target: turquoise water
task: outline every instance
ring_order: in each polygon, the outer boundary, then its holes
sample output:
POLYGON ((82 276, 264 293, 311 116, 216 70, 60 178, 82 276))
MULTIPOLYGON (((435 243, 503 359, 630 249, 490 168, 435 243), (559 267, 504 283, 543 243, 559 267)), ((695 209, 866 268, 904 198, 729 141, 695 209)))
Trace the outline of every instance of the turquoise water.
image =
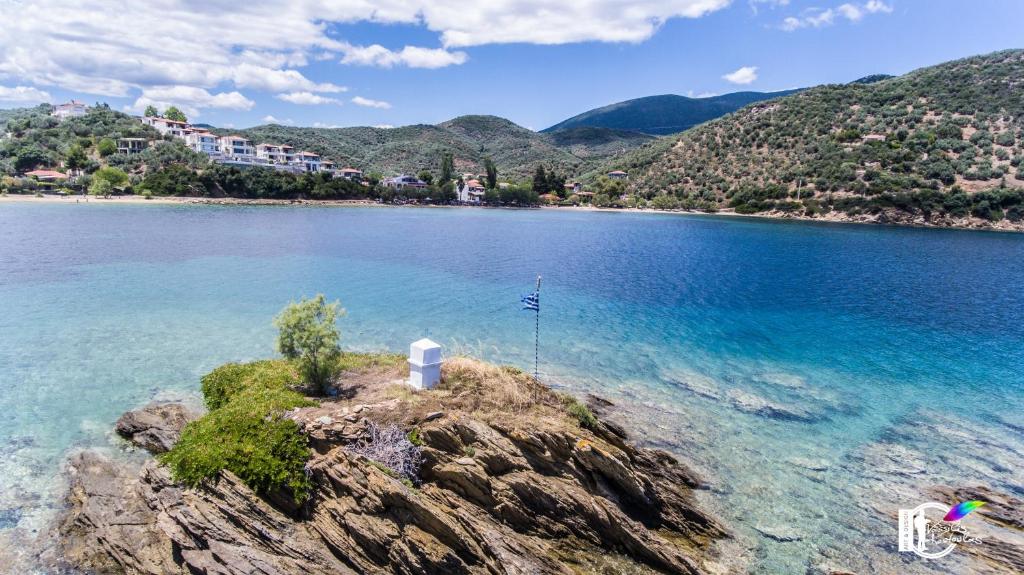
POLYGON ((916 501, 930 484, 982 482, 1024 497, 1020 471, 1024 463, 1024 235, 774 222, 696 216, 466 209, 242 207, 22 203, 0 206, 0 543, 10 548, 44 529, 56 506, 61 462, 69 449, 94 446, 117 450, 109 428, 121 412, 155 398, 196 398, 199 376, 220 363, 268 356, 274 349, 270 319, 288 300, 321 292, 340 300, 349 313, 341 322, 344 345, 352 349, 406 351, 409 342, 427 335, 453 350, 533 368, 532 315, 519 309, 518 298, 543 274, 541 377, 566 390, 608 396, 640 438, 688 457, 712 486, 700 495, 737 533, 722 552, 751 571, 801 573, 834 566, 861 572, 961 570, 963 557, 937 563, 909 562, 895 553, 895 507, 916 501))

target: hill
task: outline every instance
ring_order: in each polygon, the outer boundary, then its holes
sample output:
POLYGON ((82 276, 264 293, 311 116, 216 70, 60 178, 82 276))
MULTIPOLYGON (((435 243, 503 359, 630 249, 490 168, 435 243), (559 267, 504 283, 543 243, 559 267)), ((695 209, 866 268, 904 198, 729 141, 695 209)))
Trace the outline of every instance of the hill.
POLYGON ((600 127, 659 135, 665 135, 680 132, 699 124, 722 116, 755 102, 791 94, 796 90, 769 93, 753 92, 740 92, 704 98, 692 98, 676 95, 663 95, 640 98, 617 103, 587 111, 541 131, 547 133, 583 126, 600 127))
POLYGON ((1024 188, 1022 133, 1024 126, 1024 51, 1015 50, 964 59, 873 82, 820 86, 783 98, 757 103, 657 144, 624 155, 601 168, 629 170, 631 191, 662 204, 712 209, 733 208, 739 212, 781 212, 810 217, 821 216, 868 217, 919 223, 939 223, 950 218, 974 218, 988 222, 1021 219, 1024 188))
POLYGON ((437 125, 414 125, 395 128, 353 127, 345 128, 313 128, 266 125, 234 132, 241 134, 255 141, 281 143, 317 152, 342 164, 351 164, 365 171, 389 175, 397 173, 416 173, 424 169, 437 171, 443 152, 453 152, 457 172, 482 172, 485 157, 494 159, 502 178, 521 179, 529 177, 540 164, 570 176, 584 172, 614 154, 633 149, 651 139, 647 136, 610 130, 564 135, 539 134, 500 117, 479 115, 457 117, 437 125))

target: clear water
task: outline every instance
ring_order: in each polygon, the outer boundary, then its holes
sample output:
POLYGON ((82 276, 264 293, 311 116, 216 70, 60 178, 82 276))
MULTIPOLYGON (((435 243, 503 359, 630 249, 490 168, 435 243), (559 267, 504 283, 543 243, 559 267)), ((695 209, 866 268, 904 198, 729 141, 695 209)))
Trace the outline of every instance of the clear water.
POLYGON ((593 392, 612 399, 640 438, 688 457, 713 486, 701 496, 737 533, 727 553, 754 572, 799 573, 832 567, 864 572, 964 570, 963 556, 926 564, 896 557, 896 505, 916 503, 930 484, 983 482, 1021 498, 1024 456, 1024 235, 776 222, 693 216, 506 210, 8 204, 0 205, 0 545, 11 549, 45 527, 58 503, 60 465, 68 450, 88 446, 117 448, 109 429, 119 414, 156 397, 196 397, 199 376, 220 363, 272 355, 271 317, 289 300, 320 292, 341 300, 348 313, 341 324, 346 347, 401 351, 422 335, 487 359, 533 367, 532 316, 517 304, 542 273, 541 373, 549 382, 578 393, 593 392))

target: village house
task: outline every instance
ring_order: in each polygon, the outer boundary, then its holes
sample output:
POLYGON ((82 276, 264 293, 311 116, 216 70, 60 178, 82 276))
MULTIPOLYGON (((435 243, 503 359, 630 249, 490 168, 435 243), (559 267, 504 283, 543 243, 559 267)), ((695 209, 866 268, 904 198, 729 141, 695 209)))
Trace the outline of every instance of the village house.
POLYGON ((196 130, 188 132, 184 138, 186 145, 194 151, 212 156, 220 154, 219 144, 219 140, 216 135, 209 132, 196 130))
POLYGON ((76 100, 71 100, 69 102, 55 106, 53 111, 51 112, 51 116, 56 117, 62 120, 75 117, 81 117, 85 115, 87 111, 87 106, 83 103, 76 100))
POLYGON ((462 186, 457 190, 458 201, 462 202, 479 203, 485 195, 486 191, 485 187, 477 179, 471 179, 464 182, 462 186))
POLYGON ((564 184, 564 188, 567 194, 569 195, 578 193, 582 191, 582 184, 579 182, 574 182, 568 183, 568 182, 564 184))
POLYGON ((411 188, 420 189, 428 187, 426 183, 419 179, 413 176, 404 175, 400 175, 391 178, 385 179, 383 183, 386 187, 397 189, 411 188))
POLYGON ((140 120, 145 124, 150 126, 157 130, 162 135, 168 135, 183 139, 187 133, 191 131, 191 127, 188 123, 159 117, 144 117, 140 120))
POLYGON ((33 178, 41 182, 50 182, 69 179, 66 174, 52 170, 33 170, 23 174, 27 177, 33 178))
POLYGON ((145 150, 148 145, 148 140, 145 138, 119 138, 117 141, 117 147, 118 153, 125 154, 130 154, 139 153, 145 150))
POLYGON ((627 172, 618 170, 606 173, 608 178, 614 180, 627 180, 628 176, 627 172))
POLYGON ((296 158, 293 146, 262 143, 256 146, 256 156, 267 161, 269 164, 284 165, 292 163, 296 158))
POLYGON ((255 150, 250 140, 238 135, 230 135, 219 138, 219 152, 230 159, 254 160, 256 156, 255 150))
POLYGON ((320 156, 312 152, 302 151, 295 155, 295 162, 304 168, 308 172, 316 172, 320 171, 322 162, 320 156))
POLYGON ((336 175, 342 178, 352 181, 361 182, 363 178, 363 171, 354 168, 348 167, 340 170, 336 171, 336 175))

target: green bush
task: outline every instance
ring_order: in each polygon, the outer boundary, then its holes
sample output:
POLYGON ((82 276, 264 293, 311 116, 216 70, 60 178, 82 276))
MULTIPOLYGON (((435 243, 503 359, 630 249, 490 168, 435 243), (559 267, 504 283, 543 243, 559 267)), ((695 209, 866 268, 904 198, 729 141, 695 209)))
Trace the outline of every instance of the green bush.
POLYGON ((230 401, 235 394, 255 386, 272 389, 290 390, 302 385, 298 366, 287 360, 262 360, 244 364, 231 363, 220 366, 201 379, 202 392, 208 409, 213 410, 220 408, 230 401))
POLYGON ((304 469, 309 456, 308 441, 294 421, 284 418, 282 414, 293 408, 316 405, 295 391, 264 385, 264 381, 256 380, 249 386, 234 393, 225 404, 186 426, 180 439, 173 449, 161 456, 161 461, 171 468, 175 480, 193 487, 215 477, 222 470, 230 470, 258 494, 267 494, 286 489, 298 501, 305 501, 310 486, 304 469))
POLYGON ((566 396, 565 400, 566 409, 569 414, 576 419, 581 427, 589 429, 594 429, 597 425, 597 419, 589 408, 575 398, 570 396, 566 396))

